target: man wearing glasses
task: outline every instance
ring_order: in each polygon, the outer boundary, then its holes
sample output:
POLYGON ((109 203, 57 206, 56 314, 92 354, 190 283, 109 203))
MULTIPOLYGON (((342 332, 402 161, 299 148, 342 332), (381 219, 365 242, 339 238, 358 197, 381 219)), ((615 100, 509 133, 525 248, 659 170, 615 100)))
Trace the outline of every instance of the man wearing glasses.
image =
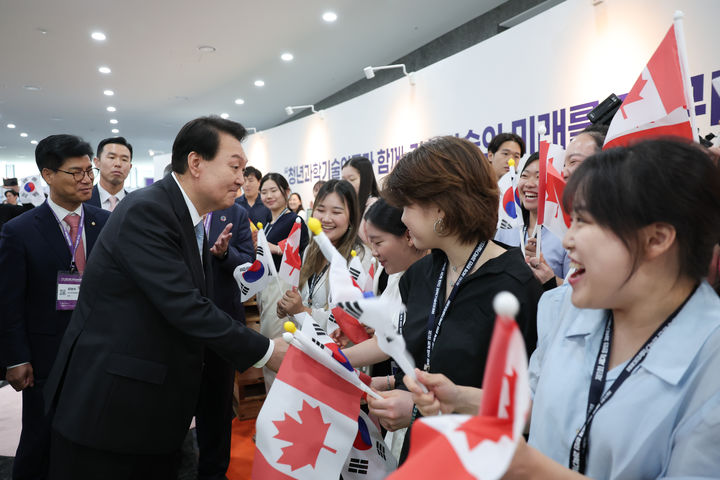
POLYGON ((109 215, 106 211, 83 203, 91 198, 94 173, 90 159, 93 153, 90 145, 78 137, 70 135, 53 135, 42 140, 37 146, 35 152, 37 166, 49 188, 49 196, 46 202, 6 223, 0 233, 0 304, 0 367, 7 367, 6 379, 23 397, 22 432, 14 463, 13 478, 47 478, 50 439, 50 419, 44 415, 43 387, 53 364, 62 338, 73 312, 86 259, 109 215))
POLYGON ((99 174, 99 181, 92 191, 92 196, 88 203, 112 212, 120 201, 128 194, 124 188, 124 183, 131 169, 133 152, 131 144, 123 137, 111 137, 103 140, 98 144, 97 155, 94 159, 94 164, 99 174))

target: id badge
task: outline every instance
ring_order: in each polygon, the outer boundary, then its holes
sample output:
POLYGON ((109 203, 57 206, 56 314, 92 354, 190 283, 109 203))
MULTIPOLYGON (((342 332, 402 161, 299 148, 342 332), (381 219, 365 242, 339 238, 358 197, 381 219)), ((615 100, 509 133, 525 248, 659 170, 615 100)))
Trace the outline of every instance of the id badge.
POLYGON ((79 294, 82 275, 78 272, 59 271, 57 277, 57 289, 56 310, 74 310, 79 294))

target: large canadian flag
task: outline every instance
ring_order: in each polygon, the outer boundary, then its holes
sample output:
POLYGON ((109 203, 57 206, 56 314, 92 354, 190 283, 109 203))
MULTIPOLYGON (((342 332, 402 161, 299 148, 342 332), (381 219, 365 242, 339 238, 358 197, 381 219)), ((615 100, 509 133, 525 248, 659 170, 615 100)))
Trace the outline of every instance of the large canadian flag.
POLYGON ((648 137, 673 136, 694 139, 690 119, 688 115, 676 34, 675 26, 672 26, 633 86, 610 124, 603 149, 628 145, 633 142, 648 137))
POLYGON ((300 271, 302 264, 302 260, 300 254, 300 248, 302 221, 298 216, 291 230, 287 239, 279 242, 278 246, 282 249, 283 253, 282 260, 278 274, 279 278, 283 280, 291 287, 297 288, 299 284, 300 271))
POLYGON ((562 209, 562 197, 566 183, 563 179, 561 173, 564 163, 565 150, 559 145, 551 144, 542 140, 540 144, 539 161, 538 213, 537 224, 545 227, 561 240, 570 226, 571 220, 569 215, 562 209))
POLYGON ((362 391, 294 346, 290 347, 256 422, 256 448, 251 478, 259 480, 290 479, 305 479, 309 480, 339 478, 357 432, 362 391))
POLYGON ((423 418, 413 423, 408 460, 389 478, 396 480, 425 478, 470 479, 494 480, 502 477, 511 461, 518 441, 523 432, 530 405, 530 396, 526 354, 523 340, 517 325, 512 317, 497 315, 484 378, 482 402, 477 416, 459 415, 445 415, 423 418))

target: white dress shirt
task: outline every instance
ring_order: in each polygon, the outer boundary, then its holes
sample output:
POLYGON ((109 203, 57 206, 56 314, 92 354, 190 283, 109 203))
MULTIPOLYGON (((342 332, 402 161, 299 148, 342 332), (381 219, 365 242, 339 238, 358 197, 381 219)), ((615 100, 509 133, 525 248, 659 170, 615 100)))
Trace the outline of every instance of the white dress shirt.
MULTIPOLYGON (((105 210, 111 211, 111 204, 110 200, 111 194, 108 192, 98 183, 97 185, 99 194, 100 202, 101 207, 105 210)), ((126 192, 124 188, 114 195, 116 199, 116 205, 126 196, 126 192)))

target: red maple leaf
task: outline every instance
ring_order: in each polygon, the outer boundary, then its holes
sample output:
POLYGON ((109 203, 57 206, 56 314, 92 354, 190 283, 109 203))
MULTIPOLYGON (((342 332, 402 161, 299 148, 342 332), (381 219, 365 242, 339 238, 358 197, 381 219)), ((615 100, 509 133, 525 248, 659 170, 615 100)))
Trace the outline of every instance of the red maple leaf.
POLYGON ((283 420, 272 422, 279 431, 274 437, 289 442, 293 444, 282 448, 283 453, 276 463, 288 465, 293 471, 308 465, 314 468, 321 450, 325 448, 335 455, 336 450, 324 445, 325 438, 331 423, 324 423, 320 406, 312 407, 304 400, 299 414, 301 422, 297 421, 286 413, 283 420))
POLYGON ((477 445, 486 440, 496 442, 500 440, 503 436, 512 437, 513 429, 513 422, 515 403, 515 390, 517 378, 517 373, 513 369, 511 374, 504 374, 502 382, 506 384, 508 396, 506 404, 502 404, 502 395, 498 402, 498 416, 476 416, 465 422, 455 430, 465 433, 467 440, 470 449, 474 449, 477 445))
POLYGON ((290 266, 291 268, 289 275, 292 275, 295 269, 300 270, 302 265, 302 260, 299 253, 299 246, 293 246, 289 241, 285 249, 284 248, 283 262, 290 266))
POLYGON ((645 86, 648 80, 642 79, 642 73, 627 95, 625 99, 622 103, 620 109, 622 113, 624 120, 628 118, 624 108, 631 103, 632 103, 645 99, 639 95, 640 93, 645 86))
POLYGON ((546 188, 547 194, 547 200, 548 200, 557 204, 558 208, 555 215, 557 217, 562 212, 564 224, 569 228, 571 224, 571 219, 570 215, 566 213, 562 203, 563 194, 566 183, 558 172, 550 165, 548 165, 546 188))

